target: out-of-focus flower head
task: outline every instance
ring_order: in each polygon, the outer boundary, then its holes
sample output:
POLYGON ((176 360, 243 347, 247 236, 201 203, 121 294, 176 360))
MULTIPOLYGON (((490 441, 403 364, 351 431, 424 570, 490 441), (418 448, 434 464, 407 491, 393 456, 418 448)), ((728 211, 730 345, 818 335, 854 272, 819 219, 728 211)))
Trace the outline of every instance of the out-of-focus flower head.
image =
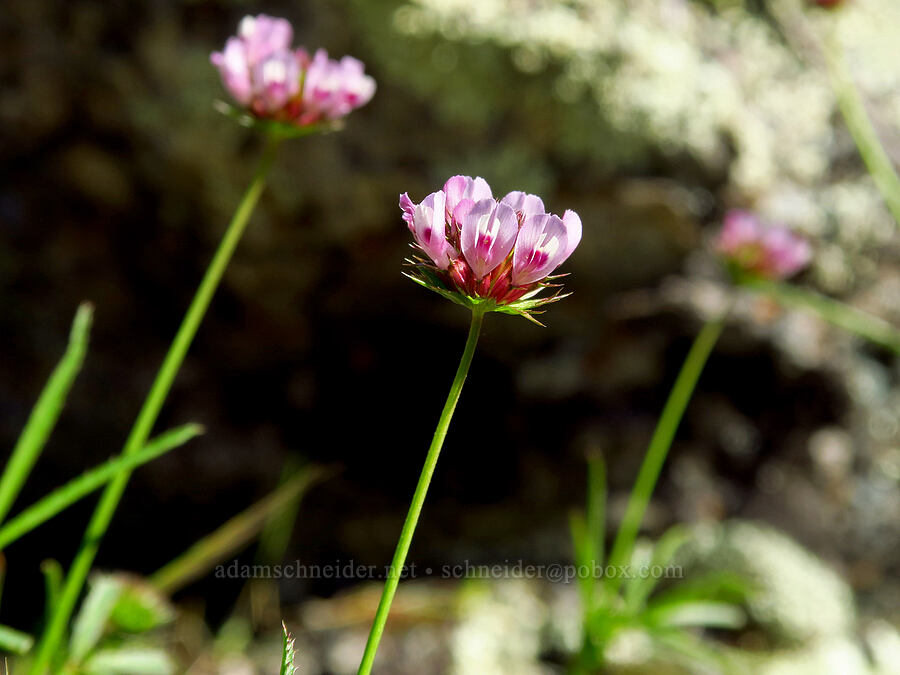
POLYGON ((570 256, 582 238, 582 223, 575 211, 566 211, 562 217, 547 213, 541 198, 522 192, 512 192, 496 201, 487 182, 480 177, 454 176, 447 181, 442 189, 429 195, 416 205, 405 192, 400 197, 402 216, 415 240, 414 248, 421 254, 409 260, 414 269, 408 276, 422 285, 464 306, 521 315, 536 322, 532 315, 535 309, 562 298, 557 276, 550 276, 570 256), (550 295, 538 296, 546 288, 553 289, 550 295))
POLYGON ((833 9, 838 7, 843 4, 844 4, 845 0, 808 0, 810 4, 816 6, 828 9, 833 9))
POLYGON ((763 223, 755 214, 742 210, 731 210, 726 214, 722 229, 715 242, 715 249, 729 264, 736 273, 765 279, 778 280, 792 276, 807 266, 812 258, 812 248, 806 239, 784 226, 763 223))
POLYGON ((292 48, 293 28, 287 20, 261 14, 255 17, 246 15, 239 25, 238 34, 228 39, 223 51, 211 53, 211 62, 219 69, 224 85, 235 101, 241 105, 245 112, 233 112, 239 119, 249 113, 251 119, 272 121, 297 128, 308 129, 317 125, 332 125, 356 108, 368 102, 375 93, 375 81, 365 74, 363 63, 347 55, 338 62, 328 58, 326 51, 320 48, 311 59, 304 48, 292 48))

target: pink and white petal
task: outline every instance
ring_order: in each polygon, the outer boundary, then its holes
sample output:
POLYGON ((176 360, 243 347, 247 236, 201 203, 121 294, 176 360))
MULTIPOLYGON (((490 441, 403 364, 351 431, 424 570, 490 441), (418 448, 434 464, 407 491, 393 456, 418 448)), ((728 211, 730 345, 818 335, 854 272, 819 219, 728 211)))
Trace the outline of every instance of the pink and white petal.
POLYGON ((515 210, 526 216, 541 214, 546 212, 543 201, 538 196, 519 191, 514 191, 507 194, 500 202, 505 203, 511 206, 515 210))
POLYGON ((446 196, 447 209, 452 213, 455 209, 458 203, 463 199, 467 186, 472 179, 468 176, 456 175, 447 180, 444 185, 443 190, 446 196))
POLYGON ((526 219, 519 231, 513 256, 512 280, 515 285, 521 286, 530 284, 545 278, 563 261, 568 243, 565 225, 559 217, 548 214, 540 214, 526 219))
POLYGON ((560 264, 568 258, 579 244, 582 237, 582 222, 579 215, 575 212, 571 210, 566 210, 562 218, 562 222, 566 230, 567 242, 565 254, 561 260, 560 264))
POLYGON ((224 85, 230 94, 235 100, 244 105, 249 104, 252 98, 252 88, 246 48, 242 40, 232 37, 227 40, 224 52, 214 52, 211 56, 211 62, 219 69, 224 85))
POLYGON ((471 182, 467 189, 467 194, 463 195, 477 202, 484 199, 492 199, 492 191, 486 180, 480 177, 475 177, 471 182))
POLYGON ((449 257, 451 249, 446 239, 445 226, 445 196, 442 190, 429 195, 416 207, 414 215, 414 235, 418 244, 440 269, 447 269, 450 262, 449 257))

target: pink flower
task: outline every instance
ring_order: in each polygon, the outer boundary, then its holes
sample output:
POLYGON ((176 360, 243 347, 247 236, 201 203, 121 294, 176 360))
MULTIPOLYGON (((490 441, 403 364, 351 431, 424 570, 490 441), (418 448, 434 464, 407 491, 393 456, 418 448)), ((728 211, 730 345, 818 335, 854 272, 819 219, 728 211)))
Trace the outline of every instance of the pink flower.
POLYGON ((348 56, 339 61, 330 60, 324 50, 318 50, 311 60, 304 49, 292 49, 293 30, 288 20, 261 15, 247 16, 240 23, 237 36, 229 38, 223 51, 211 53, 210 61, 219 69, 225 87, 234 99, 256 117, 302 126, 337 120, 370 100, 375 90, 374 80, 364 74, 364 66, 360 61, 348 56))
POLYGON ((812 250, 808 241, 784 226, 764 224, 751 212, 740 210, 731 210, 726 215, 722 229, 715 242, 716 250, 741 272, 768 279, 784 279, 795 274, 808 265, 812 257, 812 250))
POLYGON ((443 189, 430 195, 417 205, 405 193, 399 197, 402 217, 415 237, 416 245, 428 257, 415 262, 419 274, 410 276, 421 283, 462 304, 473 306, 487 302, 492 309, 530 316, 529 310, 560 298, 559 293, 543 298, 536 297, 542 288, 549 287, 548 278, 569 256, 581 240, 582 230, 581 220, 575 212, 567 210, 562 218, 545 212, 543 201, 539 197, 521 192, 511 192, 498 201, 493 198, 490 187, 484 179, 455 175, 446 182, 443 189))
MULTIPOLYGON (((307 113, 331 120, 337 119, 346 115, 355 108, 363 105, 369 101, 375 93, 376 85, 372 78, 364 74, 364 63, 347 55, 339 61, 331 60, 324 49, 319 49, 308 64, 305 75, 303 93, 307 113)), ((301 53, 301 59, 307 61, 308 57, 301 53)))

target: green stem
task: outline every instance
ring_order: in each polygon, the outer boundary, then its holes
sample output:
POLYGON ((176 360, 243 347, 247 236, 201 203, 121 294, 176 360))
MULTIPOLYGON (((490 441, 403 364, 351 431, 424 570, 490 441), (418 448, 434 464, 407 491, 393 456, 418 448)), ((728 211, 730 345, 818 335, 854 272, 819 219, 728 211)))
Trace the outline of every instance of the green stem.
POLYGON ((397 589, 411 542, 435 467, 474 354, 483 321, 483 312, 475 308, 466 344, 445 404, 441 414, 416 487, 408 513, 404 522, 371 629, 359 669, 357 675, 368 675, 371 671, 379 643, 385 627, 392 601, 397 589))
MULTIPOLYGON (((613 544, 608 562, 614 569, 629 563, 633 547, 645 512, 678 427, 704 367, 723 328, 727 312, 717 318, 708 321, 697 336, 683 364, 674 384, 652 437, 629 499, 624 516, 613 544)), ((615 574, 605 577, 605 585, 609 596, 616 592, 621 582, 620 575, 615 574)))
MULTIPOLYGON (((162 406, 228 264, 262 192, 279 143, 278 138, 270 137, 253 178, 234 214, 226 232, 200 284, 140 411, 121 454, 129 457, 144 447, 162 406)), ((69 572, 58 603, 51 620, 45 630, 34 662, 30 671, 32 675, 44 675, 57 651, 102 539, 108 527, 130 477, 130 472, 123 472, 106 487, 96 508, 69 572)))
POLYGON ((889 157, 885 151, 866 111, 865 106, 846 66, 842 46, 833 31, 824 47, 825 58, 838 105, 863 160, 896 222, 900 225, 900 180, 889 157))
POLYGON ((900 354, 900 331, 888 322, 841 302, 815 292, 784 283, 765 280, 749 280, 742 283, 743 287, 768 295, 784 306, 812 311, 834 325, 854 333, 874 343, 900 354))

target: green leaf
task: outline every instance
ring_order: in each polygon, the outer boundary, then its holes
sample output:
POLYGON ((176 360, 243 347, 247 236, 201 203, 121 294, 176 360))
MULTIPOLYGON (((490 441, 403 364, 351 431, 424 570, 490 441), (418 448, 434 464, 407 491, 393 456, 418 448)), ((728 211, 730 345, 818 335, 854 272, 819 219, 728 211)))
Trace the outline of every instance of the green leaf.
POLYGON ((645 622, 649 625, 673 627, 695 626, 707 628, 736 629, 743 627, 746 622, 746 614, 740 607, 735 604, 711 601, 707 602, 686 602, 655 608, 645 613, 645 622))
POLYGON ((715 572, 688 580, 682 582, 657 594, 647 602, 647 607, 653 609, 660 609, 686 603, 713 601, 737 604, 745 601, 751 589, 748 581, 733 572, 715 572))
POLYGON ((26 509, 0 529, 0 548, 3 548, 40 525, 122 473, 148 462, 180 446, 203 432, 203 428, 195 424, 188 424, 166 432, 152 440, 139 452, 129 456, 117 456, 65 484, 26 509))
MULTIPOLYGON (((669 564, 678 550, 687 540, 689 536, 688 532, 683 526, 674 526, 665 532, 653 547, 652 554, 648 563, 653 568, 662 568, 669 564)), ((649 575, 645 578, 640 578, 636 576, 628 581, 628 586, 625 591, 626 597, 626 605, 629 611, 636 613, 641 609, 661 579, 649 575)))
POLYGON ((0 478, 0 523, 4 520, 43 449, 62 411, 67 396, 84 360, 93 313, 93 306, 85 302, 78 307, 71 329, 67 350, 48 380, 34 407, 0 478))
POLYGON ((170 657, 162 649, 148 648, 124 647, 123 648, 98 650, 84 665, 83 672, 87 675, 172 675, 175 671, 175 665, 170 657))
POLYGON ((283 632, 283 646, 282 661, 280 671, 280 675, 294 675, 296 668, 294 664, 295 656, 295 641, 293 637, 288 631, 284 622, 282 622, 283 632))
POLYGON ((843 329, 856 334, 895 353, 900 354, 900 330, 882 319, 827 296, 791 284, 761 279, 747 278, 740 283, 742 287, 768 295, 785 307, 807 310, 816 313, 823 319, 843 329))
POLYGON ((723 651, 712 644, 708 644, 695 636, 682 630, 669 630, 655 631, 651 633, 652 637, 662 645, 681 657, 681 661, 686 667, 696 669, 701 663, 714 668, 723 675, 728 675, 737 672, 723 651))
MULTIPOLYGON (((262 563, 276 563, 281 561, 286 551, 297 519, 302 495, 298 494, 281 509, 273 513, 267 518, 260 535, 258 558, 262 563)), ((289 456, 283 466, 280 485, 288 483, 301 469, 298 459, 294 456, 289 456)))
POLYGON ((20 655, 27 653, 33 645, 34 640, 32 636, 28 634, 9 627, 4 625, 0 625, 0 650, 9 653, 20 655))
POLYGON ((323 478, 327 472, 322 467, 305 467, 291 480, 261 500, 228 521, 212 533, 196 543, 180 556, 166 565, 151 576, 151 583, 162 592, 171 593, 204 574, 217 564, 245 546, 257 535, 269 517, 287 507, 311 486, 323 478))
POLYGON ((98 643, 113 610, 123 589, 123 585, 120 579, 110 575, 96 575, 93 580, 90 590, 87 595, 78 614, 74 620, 69 652, 70 660, 75 663, 81 663, 88 654, 98 643))
POLYGON ((142 579, 135 577, 127 577, 123 575, 117 575, 123 583, 123 590, 116 603, 111 614, 111 622, 117 629, 130 633, 143 633, 170 622, 175 618, 175 612, 165 597, 161 595, 157 589, 142 579))
POLYGON ((48 620, 52 614, 58 601, 62 585, 63 573, 62 567, 58 561, 51 559, 46 559, 41 564, 41 571, 44 577, 45 587, 45 616, 48 620))

